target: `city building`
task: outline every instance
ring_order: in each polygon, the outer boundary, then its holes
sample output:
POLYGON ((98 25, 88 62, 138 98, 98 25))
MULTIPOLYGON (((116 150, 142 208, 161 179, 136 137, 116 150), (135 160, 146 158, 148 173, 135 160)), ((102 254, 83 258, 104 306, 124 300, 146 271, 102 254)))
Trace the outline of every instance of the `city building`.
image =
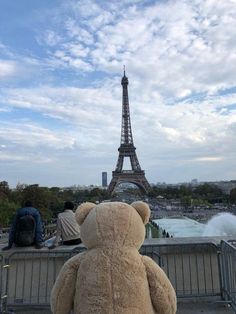
POLYGON ((102 172, 102 187, 107 187, 107 172, 102 172))

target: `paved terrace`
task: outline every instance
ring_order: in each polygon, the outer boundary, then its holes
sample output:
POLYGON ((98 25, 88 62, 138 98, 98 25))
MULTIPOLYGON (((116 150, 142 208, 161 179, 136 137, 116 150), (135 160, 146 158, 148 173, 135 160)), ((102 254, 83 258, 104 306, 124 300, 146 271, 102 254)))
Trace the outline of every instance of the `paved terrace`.
MULTIPOLYGON (((234 313, 230 307, 221 304, 213 303, 201 303, 201 304, 194 302, 186 303, 179 303, 178 305, 178 309, 177 314, 228 314, 232 314, 234 313)), ((42 310, 33 309, 29 310, 23 309, 25 310, 19 310, 14 312, 14 313, 19 314, 51 314, 51 311, 46 309, 42 310)))
MULTIPOLYGON (((221 238, 217 237, 207 237, 205 238, 191 238, 147 239, 142 248, 142 254, 150 255, 165 270, 176 289, 178 297, 178 314, 187 314, 191 313, 198 314, 202 313, 211 314, 231 314, 235 313, 228 303, 222 300, 221 296, 218 265, 217 260, 218 253, 213 249, 220 245, 221 238)), ((7 293, 9 297, 7 298, 9 314, 11 309, 14 313, 27 314, 46 314, 51 313, 49 309, 49 302, 50 290, 55 279, 54 279, 64 261, 71 256, 71 250, 75 249, 74 255, 77 253, 78 247, 64 247, 63 246, 50 251, 46 248, 39 250, 32 248, 14 248, 6 252, 2 252, 4 257, 10 256, 8 275, 7 293), (33 277, 31 270, 35 266, 36 273, 40 273, 39 279, 33 277), (25 292, 28 286, 31 286, 30 296, 25 292), (50 278, 50 273, 54 273, 54 277, 50 278), (37 297, 29 299, 32 295, 37 297), (18 299, 22 293, 21 299, 18 299), (41 304, 41 297, 43 300, 41 304)), ((6 244, 0 243, 0 249, 6 244)), ((81 244, 79 248, 84 249, 81 244)))

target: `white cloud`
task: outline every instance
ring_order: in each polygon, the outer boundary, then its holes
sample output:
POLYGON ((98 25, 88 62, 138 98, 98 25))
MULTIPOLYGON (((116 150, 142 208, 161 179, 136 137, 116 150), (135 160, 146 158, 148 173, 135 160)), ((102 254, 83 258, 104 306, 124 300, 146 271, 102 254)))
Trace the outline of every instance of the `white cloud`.
POLYGON ((17 72, 17 68, 16 64, 12 61, 8 60, 0 60, 0 79, 2 78, 6 78, 14 76, 17 72))
POLYGON ((46 32, 45 42, 50 46, 54 46, 58 44, 61 40, 61 37, 54 32, 53 31, 50 31, 46 32))
POLYGON ((0 108, 0 112, 11 112, 12 109, 10 108, 0 108))
POLYGON ((72 148, 74 144, 74 140, 70 133, 64 134, 64 132, 60 132, 56 133, 51 130, 32 124, 28 122, 14 123, 2 122, 0 128, 0 140, 7 142, 9 147, 9 145, 18 145, 24 147, 31 148, 43 146, 49 147, 55 149, 72 148))
POLYGON ((70 1, 69 4, 74 12, 80 15, 81 17, 86 18, 93 17, 101 14, 101 10, 99 6, 95 1, 87 0, 82 0, 80 1, 70 1))
POLYGON ((192 2, 186 1, 158 2, 151 5, 144 6, 139 3, 124 7, 114 1, 105 8, 91 0, 89 5, 84 2, 72 2, 74 11, 85 19, 68 19, 65 24, 68 32, 61 47, 71 68, 80 68, 85 71, 100 69, 114 72, 120 71, 121 63, 126 63, 129 73, 142 75, 150 80, 162 94, 181 98, 196 92, 205 92, 213 94, 220 90, 232 87, 235 83, 236 58, 235 47, 236 42, 234 32, 236 25, 236 8, 232 1, 223 2, 207 0, 203 4, 197 0, 192 2), (93 36, 96 29, 96 42, 93 36), (100 24, 95 22, 100 19, 100 24))
POLYGON ((220 157, 214 156, 216 157, 210 156, 205 156, 207 157, 202 157, 194 159, 197 161, 204 162, 217 162, 222 160, 222 157, 220 157))
POLYGON ((33 154, 29 155, 21 154, 22 155, 16 154, 10 154, 4 153, 0 151, 0 160, 3 162, 28 162, 38 164, 44 164, 53 162, 53 159, 47 158, 42 156, 35 158, 35 155, 33 154))
MULTIPOLYGON (((135 142, 139 144, 140 150, 146 150, 152 159, 171 147, 175 152, 183 150, 187 153, 192 150, 198 150, 198 154, 204 154, 213 150, 219 153, 224 149, 230 151, 234 146, 235 110, 219 112, 221 99, 224 108, 230 107, 230 102, 235 100, 229 96, 217 98, 210 97, 208 102, 206 98, 203 103, 199 99, 192 102, 180 102, 173 105, 165 105, 160 97, 153 98, 151 103, 149 98, 143 100, 140 96, 140 91, 130 87, 129 91, 131 96, 130 107, 135 142), (156 147, 152 147, 157 139, 158 143, 156 147), (219 103, 214 108, 214 102, 219 103)), ((97 149, 105 154, 108 145, 118 146, 120 133, 121 97, 121 88, 117 78, 116 85, 108 83, 104 86, 91 88, 61 88, 43 87, 32 89, 17 89, 8 91, 2 101, 16 108, 22 108, 64 121, 65 125, 71 125, 74 130, 73 135, 78 146, 85 149, 97 149)), ((39 130, 38 134, 45 134, 39 130)), ((37 137, 32 140, 37 142, 37 137)))
MULTIPOLYGON (((131 117, 134 140, 142 167, 146 169, 153 183, 159 177, 172 181, 182 176, 186 166, 185 175, 206 177, 215 176, 219 178, 230 177, 230 170, 235 168, 236 95, 235 91, 236 55, 236 7, 234 1, 198 0, 190 1, 112 1, 106 2, 85 1, 68 1, 60 6, 56 21, 52 18, 38 38, 46 57, 38 58, 31 55, 21 57, 23 65, 29 72, 30 77, 33 73, 32 85, 3 89, 0 97, 0 101, 5 107, 1 111, 12 108, 13 113, 19 111, 47 119, 53 124, 47 127, 28 119, 23 126, 19 123, 0 127, 0 138, 14 145, 37 149, 41 146, 57 160, 59 151, 69 150, 75 166, 75 156, 81 154, 89 159, 88 164, 102 163, 111 170, 115 165, 120 138, 121 100, 120 74, 125 63, 130 82, 129 89, 131 117), (61 130, 54 126, 54 121, 60 122, 61 130), (41 85, 34 83, 42 77, 41 85), (224 167, 218 167, 228 160, 224 167)), ((11 60, 2 62, 4 71, 0 71, 4 77, 19 73, 20 57, 16 55, 11 60)), ((62 164, 66 162, 67 155, 60 155, 62 164)))
POLYGON ((93 34, 92 34, 88 31, 82 27, 78 25, 74 19, 70 18, 67 18, 69 19, 65 22, 65 26, 67 31, 67 36, 70 38, 68 39, 72 38, 77 42, 81 42, 86 45, 90 45, 94 43, 94 39, 93 34))

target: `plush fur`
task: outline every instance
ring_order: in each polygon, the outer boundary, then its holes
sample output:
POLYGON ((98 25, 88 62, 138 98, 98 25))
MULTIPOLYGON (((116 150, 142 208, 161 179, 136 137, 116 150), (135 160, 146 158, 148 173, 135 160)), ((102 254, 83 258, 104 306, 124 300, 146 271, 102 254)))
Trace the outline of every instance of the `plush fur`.
POLYGON ((72 309, 75 314, 176 314, 176 296, 173 287, 162 269, 150 258, 139 254, 138 250, 144 241, 145 235, 145 228, 144 224, 148 221, 150 214, 149 206, 142 202, 136 202, 130 205, 118 202, 96 204, 90 203, 84 203, 76 210, 76 219, 80 225, 81 239, 88 250, 75 256, 66 262, 61 270, 53 288, 51 298, 51 309, 54 314, 69 314, 72 309))

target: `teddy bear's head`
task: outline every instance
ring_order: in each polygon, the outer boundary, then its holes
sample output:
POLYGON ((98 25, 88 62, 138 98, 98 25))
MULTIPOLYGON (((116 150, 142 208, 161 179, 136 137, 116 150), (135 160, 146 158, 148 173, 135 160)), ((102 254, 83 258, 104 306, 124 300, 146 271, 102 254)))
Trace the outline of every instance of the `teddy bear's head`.
POLYGON ((95 247, 108 246, 120 247, 123 246, 135 247, 139 249, 143 242, 145 237, 145 225, 148 221, 150 216, 150 210, 148 205, 144 202, 138 201, 129 205, 125 203, 117 202, 107 202, 96 205, 92 203, 84 203, 80 205, 76 211, 76 220, 80 226, 81 238, 85 246, 90 249, 95 247))

